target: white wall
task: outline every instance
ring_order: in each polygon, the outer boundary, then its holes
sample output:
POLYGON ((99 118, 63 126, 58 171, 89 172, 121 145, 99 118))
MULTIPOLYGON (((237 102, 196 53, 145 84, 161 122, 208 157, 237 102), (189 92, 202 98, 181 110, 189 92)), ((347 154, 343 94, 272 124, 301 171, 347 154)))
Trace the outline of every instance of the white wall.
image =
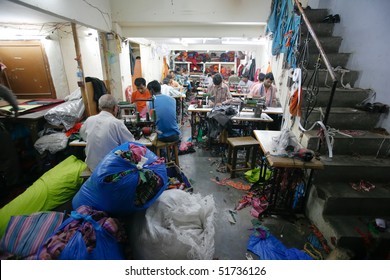
POLYGON ((37 11, 43 12, 63 19, 67 21, 73 21, 89 27, 108 32, 112 29, 111 11, 110 6, 110 1, 104 0, 90 0, 86 1, 80 0, 55 1, 39 0, 22 0, 18 1, 9 1, 28 7, 37 11))
MULTIPOLYGON (((335 25, 334 34, 335 35, 344 37, 339 51, 352 53, 346 68, 360 71, 359 79, 355 85, 357 87, 373 89, 377 94, 377 101, 390 104, 390 95, 388 79, 389 67, 389 52, 390 38, 388 29, 390 25, 390 1, 376 0, 369 1, 363 0, 345 0, 341 1, 331 0, 319 0, 319 8, 328 8, 331 14, 340 14, 341 22, 335 25)), ((390 131, 390 119, 386 117, 380 125, 390 131)))
POLYGON ((140 45, 140 47, 142 74, 143 77, 147 82, 148 83, 153 80, 156 80, 160 82, 162 78, 163 62, 163 55, 157 53, 153 47, 151 46, 140 45))
MULTIPOLYGON (((80 47, 81 57, 83 63, 84 77, 95 77, 103 80, 103 73, 100 54, 100 48, 97 31, 78 26, 77 25, 77 30, 80 47), (93 35, 87 35, 87 33, 91 33, 93 35)), ((64 31, 60 33, 60 43, 62 52, 62 59, 68 83, 69 92, 65 93, 61 93, 61 96, 57 91, 57 97, 61 99, 78 88, 76 75, 77 67, 75 46, 72 33, 64 31)), ((65 73, 58 73, 58 75, 62 75, 65 73)), ((56 74, 52 72, 52 76, 56 74)))

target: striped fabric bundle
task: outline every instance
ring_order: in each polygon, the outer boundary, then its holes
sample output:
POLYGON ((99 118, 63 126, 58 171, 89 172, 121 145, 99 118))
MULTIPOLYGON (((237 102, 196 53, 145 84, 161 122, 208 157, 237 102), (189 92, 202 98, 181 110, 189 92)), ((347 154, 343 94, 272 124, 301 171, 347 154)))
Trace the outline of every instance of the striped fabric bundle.
POLYGON ((21 259, 36 259, 36 255, 42 243, 46 241, 48 237, 52 235, 57 228, 63 223, 64 213, 58 212, 39 212, 31 215, 12 216, 7 227, 5 234, 0 242, 0 249, 9 259, 9 257, 21 259))

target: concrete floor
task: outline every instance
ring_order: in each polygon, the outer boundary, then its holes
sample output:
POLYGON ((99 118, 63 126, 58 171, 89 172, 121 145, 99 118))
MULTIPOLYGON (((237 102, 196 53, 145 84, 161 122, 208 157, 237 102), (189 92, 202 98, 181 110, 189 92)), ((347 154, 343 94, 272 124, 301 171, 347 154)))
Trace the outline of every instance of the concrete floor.
MULTIPOLYGON (((195 147, 196 152, 179 156, 180 165, 184 173, 192 182, 194 193, 199 193, 203 196, 209 195, 213 195, 217 211, 215 222, 215 254, 213 258, 223 260, 239 260, 246 259, 248 239, 251 234, 252 222, 255 218, 250 215, 250 206, 238 211, 237 212, 235 225, 229 222, 229 210, 234 210, 239 201, 246 192, 232 187, 219 185, 211 180, 219 176, 219 179, 230 178, 230 174, 217 172, 218 163, 223 159, 218 156, 212 156, 212 152, 201 147, 195 147)), ((288 248, 293 248, 302 249, 310 232, 309 227, 309 221, 303 216, 297 216, 285 218, 273 215, 261 218, 262 224, 270 229, 270 232, 284 244, 288 248)), ((182 136, 183 141, 187 141, 190 136, 190 129, 188 121, 182 127, 182 136)), ((249 185, 243 178, 243 173, 238 173, 237 178, 233 181, 240 181, 249 185)), ((255 254, 250 253, 254 259, 259 259, 255 254)))

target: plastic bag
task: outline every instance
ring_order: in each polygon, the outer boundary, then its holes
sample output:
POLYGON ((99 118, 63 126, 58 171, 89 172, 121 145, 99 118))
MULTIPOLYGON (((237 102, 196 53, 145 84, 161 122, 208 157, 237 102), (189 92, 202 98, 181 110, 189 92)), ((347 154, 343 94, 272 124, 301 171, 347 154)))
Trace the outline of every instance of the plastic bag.
POLYGON ((134 222, 135 225, 131 227, 132 247, 134 250, 134 256, 138 259, 145 259, 149 260, 154 259, 160 260, 165 259, 212 259, 214 254, 214 239, 215 231, 214 227, 215 203, 212 195, 201 198, 200 194, 191 194, 181 190, 173 189, 165 191, 147 211, 144 217, 139 217, 134 222))
POLYGON ((82 99, 77 99, 75 100, 71 100, 63 103, 49 110, 44 116, 48 123, 52 125, 58 126, 63 125, 67 131, 75 125, 76 122, 80 120, 84 113, 85 107, 82 99))
POLYGON ((51 154, 55 154, 55 153, 64 149, 67 147, 68 139, 68 138, 65 133, 52 133, 54 134, 45 135, 41 137, 35 142, 34 146, 37 151, 41 154, 43 154, 45 150, 49 151, 51 154))
POLYGON ((101 161, 87 181, 82 186, 73 199, 72 203, 74 210, 82 205, 89 205, 95 209, 109 212, 115 214, 127 214, 131 212, 147 209, 168 186, 168 178, 165 163, 156 164, 152 165, 158 158, 155 154, 148 149, 144 156, 147 160, 140 169, 134 164, 115 154, 116 150, 128 151, 130 143, 139 146, 144 146, 138 143, 128 142, 114 149, 101 161), (162 179, 162 186, 154 196, 141 206, 135 205, 136 192, 139 182, 141 170, 151 170, 162 179), (105 178, 111 175, 131 170, 132 172, 124 176, 119 180, 115 182, 105 182, 105 178))
MULTIPOLYGON (((79 221, 79 228, 74 233, 61 252, 58 257, 59 260, 122 260, 123 258, 122 250, 118 243, 112 235, 107 232, 89 215, 84 215, 72 210, 71 217, 64 221, 54 235, 58 232, 66 229, 69 224, 75 220, 79 221), (96 247, 89 253, 80 228, 88 224, 92 226, 90 230, 95 230, 96 247)), ((38 258, 40 257, 41 249, 38 253, 38 258)))
POLYGON ((279 136, 272 139, 272 149, 271 154, 282 155, 286 154, 288 152, 292 152, 296 150, 298 146, 298 144, 296 140, 289 130, 287 129, 282 129, 280 134, 279 136))
POLYGON ((254 234, 252 234, 248 242, 247 249, 258 256, 263 260, 313 260, 310 256, 304 252, 295 248, 288 249, 284 246, 282 242, 281 242, 270 233, 267 238, 263 239, 260 238, 254 234))
MULTIPOLYGON (((260 168, 254 168, 256 169, 249 170, 244 173, 245 177, 246 180, 251 183, 255 183, 259 181, 260 173, 260 168)), ((265 178, 263 179, 268 180, 269 180, 270 177, 272 172, 270 171, 272 170, 268 169, 266 171, 265 178)))

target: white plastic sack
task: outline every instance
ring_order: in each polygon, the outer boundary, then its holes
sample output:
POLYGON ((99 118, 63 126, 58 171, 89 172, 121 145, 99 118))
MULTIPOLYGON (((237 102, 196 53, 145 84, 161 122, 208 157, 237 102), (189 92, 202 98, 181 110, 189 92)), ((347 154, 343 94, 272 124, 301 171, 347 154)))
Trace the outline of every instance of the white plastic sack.
POLYGON ((284 155, 288 152, 296 151, 297 150, 299 146, 295 138, 291 132, 287 129, 282 129, 280 134, 279 136, 272 139, 272 149, 271 154, 276 155, 284 155))
POLYGON ((45 150, 49 151, 51 154, 55 154, 55 153, 64 149, 67 147, 68 139, 68 138, 65 133, 59 132, 61 133, 54 133, 49 135, 45 135, 41 137, 35 142, 34 146, 37 151, 41 154, 43 154, 45 150))
POLYGON ((84 104, 82 99, 74 99, 76 100, 67 101, 49 110, 44 116, 48 123, 56 126, 63 125, 67 131, 75 125, 76 122, 80 120, 83 115, 85 109, 84 104))
POLYGON ((202 198, 200 194, 191 194, 181 190, 175 189, 165 191, 151 207, 147 209, 143 222, 137 224, 140 228, 140 232, 133 237, 138 240, 133 240, 135 257, 142 259, 152 260, 173 259, 179 260, 194 259, 212 259, 214 255, 214 239, 215 231, 214 224, 215 206, 213 196, 211 195, 202 198))

